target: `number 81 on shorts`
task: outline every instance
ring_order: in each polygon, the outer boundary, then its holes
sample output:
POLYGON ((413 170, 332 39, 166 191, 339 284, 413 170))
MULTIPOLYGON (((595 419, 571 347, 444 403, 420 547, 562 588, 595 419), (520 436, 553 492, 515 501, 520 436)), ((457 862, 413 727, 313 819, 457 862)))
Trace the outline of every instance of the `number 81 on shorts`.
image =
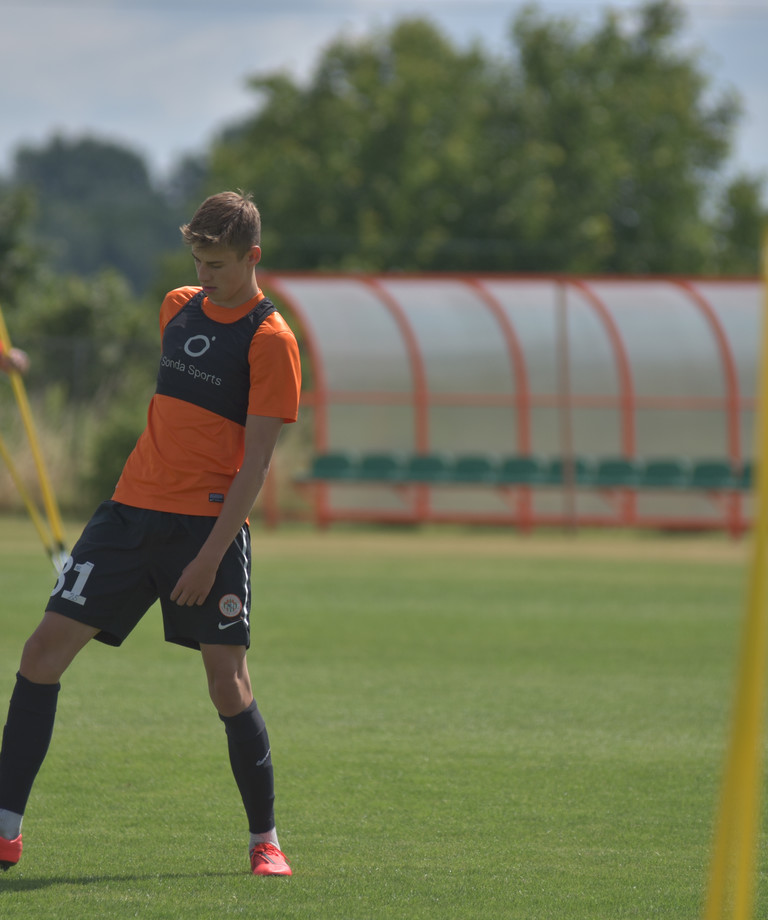
POLYGON ((94 567, 94 563, 88 562, 80 563, 74 566, 77 576, 70 590, 63 590, 67 575, 73 568, 73 557, 69 556, 63 566, 50 597, 62 592, 62 598, 83 606, 86 602, 86 598, 83 593, 88 579, 94 567))

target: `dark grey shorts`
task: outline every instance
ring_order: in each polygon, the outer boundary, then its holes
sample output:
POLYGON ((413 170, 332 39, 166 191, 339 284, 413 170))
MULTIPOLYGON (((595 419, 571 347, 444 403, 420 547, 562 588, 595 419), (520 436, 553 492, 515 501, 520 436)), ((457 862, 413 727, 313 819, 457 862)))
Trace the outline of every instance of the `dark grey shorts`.
POLYGON ((55 585, 46 608, 100 630, 95 638, 109 645, 120 646, 148 609, 160 599, 166 640, 196 649, 202 644, 250 645, 250 583, 251 553, 249 528, 245 524, 226 553, 209 596, 202 606, 178 606, 169 597, 182 571, 197 553, 215 524, 216 518, 176 514, 140 509, 108 500, 99 506, 84 530, 55 585))

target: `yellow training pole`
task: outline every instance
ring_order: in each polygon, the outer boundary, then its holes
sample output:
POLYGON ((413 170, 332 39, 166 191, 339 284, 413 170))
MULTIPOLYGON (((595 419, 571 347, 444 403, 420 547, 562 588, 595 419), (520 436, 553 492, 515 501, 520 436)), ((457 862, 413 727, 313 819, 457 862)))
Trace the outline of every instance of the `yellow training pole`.
POLYGON ((47 552, 53 557, 54 551, 46 526, 25 486, 23 481, 14 464, 10 453, 0 436, 0 455, 5 463, 18 492, 22 498, 33 523, 47 552))
MULTIPOLYGON (((11 371, 9 375, 12 387, 33 455, 49 525, 58 551, 59 560, 52 556, 55 565, 59 567, 65 554, 63 528, 56 500, 47 472, 37 437, 25 389, 21 377, 17 372, 11 371)), ((0 340, 7 352, 11 350, 11 342, 1 308, 0 309, 0 340)))
POLYGON ((762 241, 763 287, 763 309, 756 422, 756 473, 753 548, 748 587, 747 607, 738 666, 731 739, 722 784, 720 808, 716 829, 704 920, 753 920, 755 865, 761 805, 763 734, 766 658, 766 565, 768 561, 768 473, 765 469, 768 459, 768 231, 762 241))

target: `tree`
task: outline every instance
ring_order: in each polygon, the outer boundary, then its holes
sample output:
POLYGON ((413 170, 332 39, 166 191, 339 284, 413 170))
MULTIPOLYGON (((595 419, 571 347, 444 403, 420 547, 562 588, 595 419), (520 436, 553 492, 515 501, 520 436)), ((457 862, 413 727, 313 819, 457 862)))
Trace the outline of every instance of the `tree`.
POLYGON ((90 138, 69 141, 56 136, 43 149, 23 148, 17 153, 13 181, 16 186, 32 188, 39 204, 35 225, 38 234, 51 250, 53 270, 91 276, 108 267, 118 270, 131 282, 135 291, 143 292, 152 278, 158 253, 173 246, 178 240, 177 210, 153 189, 145 163, 139 155, 119 145, 90 138))
POLYGON ((720 226, 727 212, 730 227, 745 226, 759 207, 759 182, 731 193, 720 178, 739 113, 738 99, 725 93, 716 98, 695 56, 678 49, 683 14, 672 0, 653 0, 625 17, 609 11, 592 33, 568 18, 548 20, 533 6, 523 11, 511 26, 509 55, 497 61, 479 48, 457 49, 429 22, 407 19, 390 30, 360 40, 340 39, 325 51, 309 85, 303 87, 281 73, 251 79, 260 104, 254 115, 222 132, 211 149, 209 191, 242 186, 252 190, 265 218, 265 265, 271 268, 531 270, 594 272, 707 272, 733 263, 726 251, 736 239, 720 226))
POLYGON ((435 253, 453 236, 462 219, 456 198, 460 183, 466 179, 476 127, 483 123, 495 77, 479 50, 459 53, 427 23, 405 21, 388 34, 357 42, 335 41, 323 56, 311 86, 303 90, 288 77, 276 75, 253 79, 250 84, 266 101, 257 116, 225 132, 210 154, 211 186, 244 185, 253 190, 265 216, 265 252, 270 267, 332 267, 367 268, 435 261, 435 253))
POLYGON ((766 215, 760 204, 760 184, 755 178, 744 175, 735 178, 728 187, 721 203, 717 219, 720 236, 718 240, 719 246, 718 272, 723 274, 738 275, 747 275, 754 274, 760 262, 760 252, 762 237, 766 224, 766 215))
POLYGON ((22 290, 39 276, 42 251, 40 247, 34 243, 32 230, 35 210, 34 196, 23 190, 0 186, 0 308, 13 310, 20 299, 22 290))
POLYGON ((0 189, 0 302, 14 342, 29 351, 33 361, 27 382, 33 389, 56 386, 66 400, 89 401, 97 391, 113 393, 128 391, 137 375, 142 380, 153 377, 157 354, 157 326, 147 318, 156 316, 156 306, 151 307, 133 292, 127 280, 114 269, 103 269, 87 277, 53 272, 43 250, 33 240, 34 197, 27 189, 0 189))
MULTIPOLYGON (((126 279, 114 270, 104 270, 88 278, 54 274, 30 239, 34 200, 28 192, 0 190, 0 289, 2 305, 13 341, 30 354, 31 365, 26 382, 40 428, 57 440, 59 452, 57 472, 65 482, 64 502, 70 509, 86 510, 97 497, 96 490, 117 479, 121 455, 123 459, 141 431, 145 406, 152 391, 158 358, 157 326, 147 318, 156 316, 156 304, 150 308, 132 291, 126 279)), ((21 424, 15 411, 5 412, 3 434, 12 450, 21 441, 21 424)))
MULTIPOLYGON (((676 50, 675 43, 682 21, 680 8, 664 0, 639 8, 633 30, 626 30, 619 14, 609 12, 594 34, 584 36, 567 20, 546 21, 533 9, 525 10, 512 30, 519 50, 521 88, 508 110, 507 122, 518 125, 523 137, 519 153, 523 160, 546 163, 546 174, 539 173, 539 186, 548 189, 533 206, 541 221, 538 231, 549 245, 538 253, 539 266, 579 271, 638 272, 700 272, 712 267, 714 235, 706 214, 711 201, 710 188, 727 156, 738 109, 736 98, 727 95, 710 102, 708 80, 693 58, 676 50)), ((505 228, 514 234, 518 227, 510 220, 505 228)))

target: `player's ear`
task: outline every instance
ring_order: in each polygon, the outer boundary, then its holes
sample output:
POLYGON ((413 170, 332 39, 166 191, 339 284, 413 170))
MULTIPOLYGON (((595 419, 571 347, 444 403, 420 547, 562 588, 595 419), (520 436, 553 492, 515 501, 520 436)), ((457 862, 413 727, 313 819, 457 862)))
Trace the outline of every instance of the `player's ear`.
POLYGON ((250 249, 248 258, 250 263, 255 266, 260 261, 261 257, 261 248, 258 246, 254 246, 250 249))

